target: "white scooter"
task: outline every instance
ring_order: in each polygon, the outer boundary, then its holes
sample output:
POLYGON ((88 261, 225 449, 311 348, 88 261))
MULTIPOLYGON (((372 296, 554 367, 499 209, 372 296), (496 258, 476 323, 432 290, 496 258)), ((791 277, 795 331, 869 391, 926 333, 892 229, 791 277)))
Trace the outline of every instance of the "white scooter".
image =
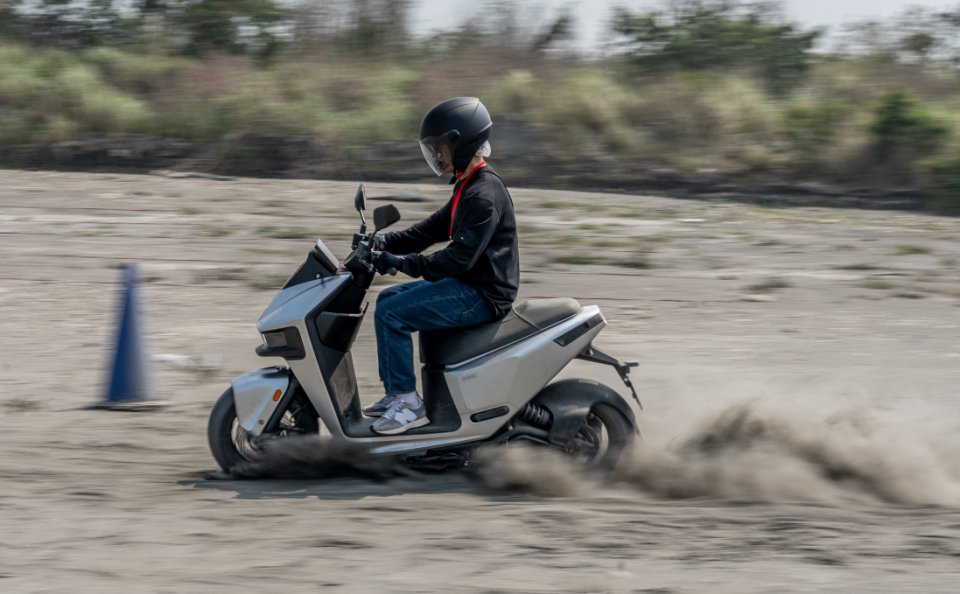
POLYGON ((257 322, 264 343, 255 349, 259 356, 285 358, 286 365, 267 367, 236 377, 214 406, 208 424, 208 443, 217 462, 227 472, 241 463, 261 460, 265 441, 319 432, 319 418, 333 439, 363 447, 370 456, 397 456, 413 468, 444 469, 464 466, 475 448, 521 442, 536 444, 580 458, 586 465, 612 469, 624 447, 639 433, 634 406, 609 387, 591 380, 571 379, 549 383, 573 358, 611 366, 631 391, 638 410, 641 406, 627 373, 637 362, 621 362, 599 350, 590 343, 607 323, 597 306, 583 306, 568 298, 531 300, 518 304, 502 320, 467 328, 419 333, 422 387, 430 424, 398 435, 377 435, 370 428, 375 420, 362 415, 351 349, 366 312, 365 300, 375 273, 369 259, 379 232, 401 219, 393 204, 374 209, 374 232, 366 235, 366 199, 362 183, 354 201, 363 223, 353 241, 353 250, 342 265, 320 239, 257 322))

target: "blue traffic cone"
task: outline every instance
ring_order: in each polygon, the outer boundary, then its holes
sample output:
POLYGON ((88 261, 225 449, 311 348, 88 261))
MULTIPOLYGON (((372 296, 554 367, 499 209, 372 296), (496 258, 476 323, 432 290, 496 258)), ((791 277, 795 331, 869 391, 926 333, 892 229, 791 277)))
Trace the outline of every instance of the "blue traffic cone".
POLYGON ((120 303, 120 322, 116 338, 112 369, 108 381, 106 399, 93 406, 100 408, 131 410, 146 408, 153 408, 161 404, 152 397, 153 385, 149 357, 146 346, 144 318, 140 309, 137 286, 138 276, 136 262, 124 262, 121 266, 124 287, 120 303))

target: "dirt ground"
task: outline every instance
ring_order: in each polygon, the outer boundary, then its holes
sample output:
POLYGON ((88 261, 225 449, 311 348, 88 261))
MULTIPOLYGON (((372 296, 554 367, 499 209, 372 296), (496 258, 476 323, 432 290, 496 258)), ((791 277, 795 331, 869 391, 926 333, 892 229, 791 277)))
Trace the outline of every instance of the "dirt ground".
MULTIPOLYGON (((567 296, 600 305, 609 322, 596 345, 641 365, 633 374, 645 408, 641 418, 646 440, 605 484, 579 477, 561 461, 520 451, 488 465, 480 474, 280 480, 207 480, 215 465, 205 441, 208 410, 234 376, 271 363, 255 356, 257 318, 319 234, 341 258, 359 221, 351 207, 356 184, 348 182, 178 179, 144 176, 0 171, 0 424, 0 591, 5 592, 545 592, 749 593, 772 592, 956 592, 960 569, 960 334, 960 220, 916 214, 819 209, 784 210, 628 195, 515 190, 524 268, 521 298, 567 296), (101 398, 116 322, 118 262, 140 260, 152 352, 222 364, 204 372, 157 362, 158 397, 173 403, 157 413, 120 413, 85 409, 101 398)), ((409 224, 442 205, 450 187, 367 184, 372 206, 393 200, 409 224)), ((363 327, 354 353, 365 403, 379 397, 372 326, 363 327)), ((611 370, 574 362, 562 376, 587 376, 627 393, 611 370)))

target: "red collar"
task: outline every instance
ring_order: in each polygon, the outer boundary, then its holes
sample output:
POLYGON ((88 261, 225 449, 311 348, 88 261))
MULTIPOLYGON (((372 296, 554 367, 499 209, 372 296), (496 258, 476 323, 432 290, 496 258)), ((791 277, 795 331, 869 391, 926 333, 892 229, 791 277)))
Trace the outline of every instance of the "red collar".
MULTIPOLYGON (((467 182, 477 170, 482 167, 486 165, 485 160, 481 160, 481 162, 471 171, 470 175, 467 176, 467 182)), ((456 180, 460 180, 464 172, 461 171, 456 173, 456 180)))
MULTIPOLYGON (((450 230, 449 235, 452 242, 454 216, 456 211, 461 194, 464 188, 476 172, 486 165, 485 160, 482 160, 459 185, 459 186, 455 194, 451 213, 450 230)), ((464 172, 457 172, 457 178, 459 181, 463 173, 464 172)))

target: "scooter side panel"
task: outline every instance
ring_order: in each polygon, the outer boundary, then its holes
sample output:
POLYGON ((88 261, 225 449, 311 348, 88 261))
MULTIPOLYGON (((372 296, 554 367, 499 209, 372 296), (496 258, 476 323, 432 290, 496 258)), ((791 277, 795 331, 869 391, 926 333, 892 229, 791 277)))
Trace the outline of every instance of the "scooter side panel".
POLYGON ((303 340, 305 358, 301 360, 289 360, 287 364, 315 408, 322 422, 335 438, 344 438, 335 410, 317 363, 317 356, 306 325, 306 319, 310 312, 327 299, 337 294, 353 278, 347 273, 294 286, 279 292, 258 323, 258 328, 261 332, 277 329, 292 327, 297 328, 303 340))
MULTIPOLYGON (((339 275, 305 283, 284 289, 279 292, 259 319, 257 326, 260 332, 291 327, 293 326, 302 327, 306 316, 311 311, 320 303, 329 296, 338 292, 347 283, 351 280, 351 274, 339 274, 339 275)), ((308 338, 304 328, 301 328, 301 336, 306 343, 308 338)))
POLYGON ((277 405, 273 397, 276 392, 285 393, 289 385, 290 379, 289 372, 281 367, 270 367, 249 372, 233 379, 232 384, 237 417, 244 430, 256 436, 262 432, 264 426, 269 419, 277 405))
POLYGON ((585 306, 576 316, 542 332, 500 350, 446 369, 444 375, 454 401, 461 413, 462 427, 455 432, 429 435, 400 435, 389 438, 385 437, 349 439, 356 443, 369 443, 371 453, 404 453, 485 439, 494 433, 515 414, 517 410, 529 401, 601 331, 605 320, 563 347, 553 341, 601 312, 597 306, 585 306), (486 410, 497 406, 507 406, 508 414, 489 420, 474 423, 470 418, 477 410, 486 410), (470 387, 464 390, 463 386, 501 375, 508 376, 514 368, 512 381, 506 384, 496 380, 497 389, 491 390, 470 387), (476 379, 464 379, 475 373, 476 379))
POLYGON ((455 401, 459 398, 463 403, 464 409, 471 411, 483 410, 506 404, 513 410, 521 407, 549 383, 605 326, 605 320, 563 347, 554 340, 601 312, 597 306, 585 306, 575 317, 499 352, 449 368, 445 374, 455 401), (486 389, 481 383, 489 380, 491 389, 486 389), (504 382, 501 377, 509 377, 509 382, 504 382))
POLYGON ((458 375, 457 380, 461 396, 466 409, 472 411, 477 411, 493 407, 503 402, 505 396, 511 392, 520 361, 518 357, 497 360, 458 375))

